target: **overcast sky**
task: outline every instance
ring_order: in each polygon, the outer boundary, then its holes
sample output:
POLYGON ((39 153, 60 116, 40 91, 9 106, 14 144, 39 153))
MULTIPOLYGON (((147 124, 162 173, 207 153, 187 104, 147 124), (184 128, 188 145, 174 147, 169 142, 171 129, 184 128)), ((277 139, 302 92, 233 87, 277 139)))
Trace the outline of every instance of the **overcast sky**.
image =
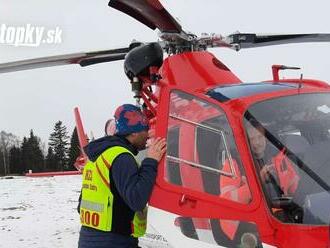
MULTIPOLYGON (((27 136, 31 128, 46 143, 56 121, 62 120, 72 134, 74 124, 73 107, 79 106, 87 133, 92 130, 96 137, 102 135, 105 121, 111 116, 117 105, 127 102, 134 103, 128 82, 124 74, 122 62, 114 62, 82 68, 78 66, 64 66, 4 74, 0 75, 1 94, 0 99, 0 130, 14 133, 20 137, 27 136)), ((108 7, 108 1, 102 0, 32 0, 28 1, 16 0, 0 0, 0 25, 17 27, 29 24, 50 30, 59 27, 62 31, 62 44, 42 44, 38 47, 17 47, 0 43, 0 62, 7 62, 16 60, 69 53, 93 51, 123 47, 128 45, 132 39, 143 41, 156 41, 158 32, 153 31, 126 15, 108 7)), ((241 1, 199 0, 180 1, 176 0, 163 0, 162 2, 173 16, 177 18, 184 29, 199 35, 204 32, 227 35, 236 31, 262 33, 314 33, 319 32, 330 33, 329 1, 285 0, 270 1, 258 0, 241 1)), ((282 64, 301 67, 305 78, 314 78, 330 82, 329 67, 330 43, 285 45, 245 50, 238 53, 227 49, 212 49, 211 51, 231 69, 241 80, 251 82, 271 79, 271 64, 282 64)), ((285 77, 295 76, 299 78, 300 72, 285 72, 285 77)))

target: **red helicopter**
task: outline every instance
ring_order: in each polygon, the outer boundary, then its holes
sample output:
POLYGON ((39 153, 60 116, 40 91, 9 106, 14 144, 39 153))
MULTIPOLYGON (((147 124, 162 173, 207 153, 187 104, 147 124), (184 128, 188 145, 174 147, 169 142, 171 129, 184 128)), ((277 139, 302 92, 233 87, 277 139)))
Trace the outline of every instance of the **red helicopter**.
MULTIPOLYGON (((209 243, 217 247, 330 247, 329 234, 330 212, 328 207, 330 203, 330 168, 327 164, 330 159, 330 86, 325 82, 305 78, 280 79, 279 71, 299 68, 280 65, 272 66, 273 79, 262 82, 243 83, 224 63, 206 50, 212 47, 230 48, 236 50, 282 44, 312 42, 330 42, 330 34, 301 34, 259 35, 251 33, 237 33, 227 36, 205 34, 200 37, 184 31, 179 23, 172 17, 158 0, 110 0, 109 6, 131 16, 151 29, 159 29, 161 41, 148 43, 134 41, 127 47, 103 51, 57 56, 0 64, 0 73, 37 68, 70 64, 85 66, 124 59, 124 67, 137 103, 147 115, 156 136, 166 137, 168 149, 166 155, 159 165, 157 181, 150 201, 153 210, 150 214, 150 219, 163 215, 171 221, 161 223, 159 229, 175 228, 180 234, 165 236, 169 241, 185 237, 199 246, 209 243)), ((78 112, 76 114, 81 145, 87 144, 78 112)), ((83 156, 80 162, 84 163, 83 156)))

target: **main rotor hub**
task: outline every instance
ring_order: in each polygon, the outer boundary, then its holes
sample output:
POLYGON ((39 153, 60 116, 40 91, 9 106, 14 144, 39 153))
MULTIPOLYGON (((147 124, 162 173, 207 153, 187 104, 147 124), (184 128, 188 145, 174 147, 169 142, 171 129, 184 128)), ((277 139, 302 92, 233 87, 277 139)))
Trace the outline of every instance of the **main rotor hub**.
POLYGON ((210 34, 204 33, 199 37, 191 33, 187 33, 182 31, 181 33, 173 33, 163 32, 158 35, 164 41, 161 44, 165 52, 169 54, 169 55, 176 54, 189 51, 191 52, 196 51, 204 51, 210 47, 232 47, 227 42, 224 37, 218 34, 210 34))

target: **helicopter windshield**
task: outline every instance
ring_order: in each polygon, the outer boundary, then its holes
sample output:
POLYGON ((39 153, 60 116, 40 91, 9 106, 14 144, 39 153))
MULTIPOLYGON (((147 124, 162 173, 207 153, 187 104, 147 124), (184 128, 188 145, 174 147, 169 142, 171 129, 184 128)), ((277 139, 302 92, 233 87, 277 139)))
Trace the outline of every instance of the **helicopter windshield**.
POLYGON ((323 225, 330 223, 330 209, 324 206, 330 206, 330 93, 314 93, 312 94, 302 94, 277 98, 257 103, 251 106, 246 112, 244 116, 245 127, 254 164, 259 173, 265 195, 272 213, 280 220, 287 223, 293 223, 323 225))

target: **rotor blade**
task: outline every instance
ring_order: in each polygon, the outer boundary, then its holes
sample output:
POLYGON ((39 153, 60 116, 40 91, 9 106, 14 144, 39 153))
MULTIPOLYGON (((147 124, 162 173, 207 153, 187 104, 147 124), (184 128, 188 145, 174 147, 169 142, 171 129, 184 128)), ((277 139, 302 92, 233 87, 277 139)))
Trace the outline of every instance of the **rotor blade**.
POLYGON ((72 64, 78 64, 81 66, 86 66, 94 64, 120 60, 124 59, 128 51, 129 53, 129 48, 121 48, 117 49, 99 51, 95 52, 70 54, 57 56, 53 56, 26 60, 12 62, 0 64, 0 73, 19 71, 39 68, 57 66, 72 64))
POLYGON ((125 14, 129 15, 150 28, 154 30, 157 28, 162 32, 170 32, 181 33, 182 29, 181 25, 173 18, 158 0, 110 0, 109 6, 118 10, 125 13, 125 14))
POLYGON ((310 34, 289 34, 267 35, 260 35, 248 33, 242 34, 244 33, 235 33, 225 38, 226 42, 230 44, 234 49, 239 50, 243 48, 250 48, 266 46, 294 43, 322 42, 330 42, 330 34, 322 34, 318 33, 310 34))

